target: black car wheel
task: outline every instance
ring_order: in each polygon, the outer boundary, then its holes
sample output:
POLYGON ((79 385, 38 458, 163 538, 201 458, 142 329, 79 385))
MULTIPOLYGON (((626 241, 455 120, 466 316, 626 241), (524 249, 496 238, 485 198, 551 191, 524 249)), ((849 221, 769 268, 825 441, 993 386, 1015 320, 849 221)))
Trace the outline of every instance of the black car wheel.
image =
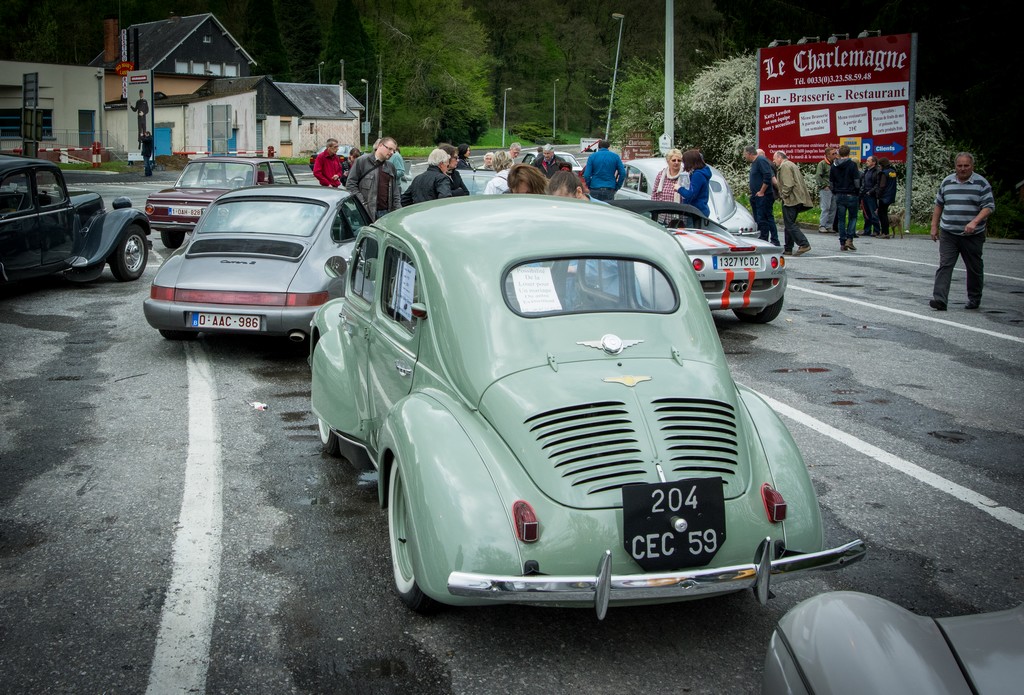
POLYGON ((185 231, 177 231, 161 230, 160 234, 163 245, 167 248, 172 249, 176 249, 180 247, 184 241, 185 235, 185 231))
POLYGON ((765 324, 772 321, 779 316, 783 307, 784 298, 780 298, 779 300, 758 312, 749 312, 742 310, 734 310, 734 313, 740 321, 744 322, 765 324))
POLYGON ((145 235, 140 226, 135 223, 128 226, 124 236, 109 259, 109 263, 114 276, 118 281, 132 281, 138 279, 143 273, 146 267, 148 259, 148 247, 145 235))
POLYGON ((318 417, 318 427, 323 450, 327 454, 331 456, 339 456, 340 452, 340 443, 336 434, 332 431, 327 423, 318 417))
POLYGON ((411 525, 409 518, 408 504, 401 467, 396 459, 391 468, 388 490, 388 524, 393 571, 396 590, 403 602, 415 612, 425 614, 436 612, 439 606, 437 602, 424 594, 417 584, 413 565, 411 541, 410 537, 411 525))

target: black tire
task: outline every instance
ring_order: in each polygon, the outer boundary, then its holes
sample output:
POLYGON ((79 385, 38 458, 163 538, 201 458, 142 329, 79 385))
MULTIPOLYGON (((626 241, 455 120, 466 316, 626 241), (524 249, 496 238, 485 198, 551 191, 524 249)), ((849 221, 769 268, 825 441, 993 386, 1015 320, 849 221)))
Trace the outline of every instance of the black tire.
POLYGON ((172 249, 177 249, 183 244, 186 233, 187 232, 179 230, 175 231, 171 230, 161 230, 160 234, 163 245, 167 248, 172 249))
POLYGON ((763 324, 771 322, 779 316, 782 310, 784 301, 784 296, 776 302, 766 307, 759 312, 755 313, 748 313, 741 310, 734 310, 734 313, 740 321, 745 322, 763 324))
POLYGON ((318 418, 318 426, 323 452, 330 456, 335 457, 340 456, 340 443, 338 437, 322 419, 318 418))
POLYGON ((388 485, 388 523, 393 572, 396 591, 404 603, 415 612, 423 614, 431 614, 438 610, 440 604, 424 594, 417 584, 410 549, 408 509, 401 468, 397 459, 391 467, 388 485))
POLYGON ((184 340, 193 340, 198 337, 198 333, 193 331, 183 331, 159 329, 159 332, 161 336, 168 340, 173 340, 177 341, 184 340))
POLYGON ((148 260, 148 246, 146 236, 141 227, 135 223, 128 225, 121 240, 117 245, 114 251, 108 259, 114 277, 119 281, 135 281, 144 273, 148 260))

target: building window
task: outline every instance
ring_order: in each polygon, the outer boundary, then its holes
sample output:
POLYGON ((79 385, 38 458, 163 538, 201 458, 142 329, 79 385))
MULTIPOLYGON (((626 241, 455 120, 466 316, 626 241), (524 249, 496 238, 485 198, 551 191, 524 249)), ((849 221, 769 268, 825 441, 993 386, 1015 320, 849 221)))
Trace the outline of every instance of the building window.
POLYGON ((208 67, 208 74, 216 76, 222 75, 223 69, 222 71, 223 66, 220 64, 210 63, 208 67))
POLYGON ((180 74, 189 74, 189 61, 175 60, 175 73, 180 74))
POLYGON ((224 75, 228 77, 237 77, 239 74, 239 66, 236 64, 224 64, 224 75))
POLYGON ((212 39, 211 35, 208 34, 203 36, 203 42, 204 44, 208 44, 212 43, 212 39))
POLYGON ((283 142, 291 142, 291 121, 286 121, 282 120, 280 124, 280 140, 283 142))

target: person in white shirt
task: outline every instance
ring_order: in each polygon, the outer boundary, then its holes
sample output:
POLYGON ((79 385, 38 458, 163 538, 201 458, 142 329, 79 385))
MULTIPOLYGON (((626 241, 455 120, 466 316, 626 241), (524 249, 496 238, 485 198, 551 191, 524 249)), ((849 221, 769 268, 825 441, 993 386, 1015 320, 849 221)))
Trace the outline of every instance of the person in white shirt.
POLYGON ((515 162, 510 158, 508 153, 500 151, 494 154, 493 161, 493 168, 496 173, 494 177, 488 182, 483 192, 485 195, 509 193, 509 189, 507 178, 510 169, 515 162))

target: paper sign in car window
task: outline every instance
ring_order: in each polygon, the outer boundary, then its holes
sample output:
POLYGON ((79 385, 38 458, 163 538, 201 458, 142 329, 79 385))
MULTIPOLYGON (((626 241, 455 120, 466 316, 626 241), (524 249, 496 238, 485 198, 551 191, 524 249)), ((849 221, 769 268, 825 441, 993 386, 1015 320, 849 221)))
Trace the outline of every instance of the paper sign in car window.
POLYGON ((404 260, 399 262, 398 275, 399 291, 396 300, 398 305, 394 308, 402 318, 408 321, 412 321, 411 306, 414 300, 414 291, 416 271, 414 266, 404 260))
POLYGON ((554 311, 561 311, 562 307, 556 291, 549 267, 536 267, 522 266, 513 270, 512 274, 516 297, 519 303, 520 311, 527 313, 538 313, 554 311))

